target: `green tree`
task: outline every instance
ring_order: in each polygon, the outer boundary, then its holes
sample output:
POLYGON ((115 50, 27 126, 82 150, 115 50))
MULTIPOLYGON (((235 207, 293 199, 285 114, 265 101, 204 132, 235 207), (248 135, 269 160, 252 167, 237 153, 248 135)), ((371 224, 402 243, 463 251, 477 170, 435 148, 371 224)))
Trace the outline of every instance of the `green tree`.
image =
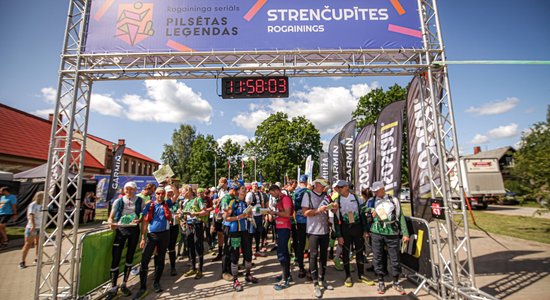
POLYGON ((287 114, 279 112, 272 115, 262 122, 257 128, 255 132, 255 139, 247 143, 245 148, 256 156, 258 169, 262 171, 264 181, 280 181, 282 182, 286 173, 291 177, 295 178, 298 166, 304 167, 307 156, 311 154, 314 160, 318 160, 318 155, 322 148, 319 132, 311 122, 304 117, 295 117, 290 121, 287 114))
POLYGON ((219 164, 220 168, 218 170, 219 177, 222 176, 226 177, 233 180, 239 178, 241 173, 241 162, 243 155, 243 149, 237 142, 233 142, 231 139, 227 139, 218 149, 219 164), (230 174, 230 178, 229 178, 228 161, 229 159, 231 166, 230 174))
MULTIPOLYGON (((406 99, 407 89, 402 87, 397 84, 395 84, 385 91, 381 88, 375 89, 360 98, 356 109, 351 116, 357 120, 356 126, 359 131, 366 126, 370 124, 375 124, 382 110, 389 104, 406 99)), ((408 175, 409 170, 408 161, 408 155, 407 130, 403 130, 403 140, 402 163, 401 171, 402 183, 403 185, 407 185, 409 180, 408 175)), ((403 124, 407 124, 406 117, 403 124)))
POLYGON ((407 93, 407 89, 402 87, 397 84, 395 84, 385 91, 381 88, 375 89, 360 98, 356 110, 352 113, 352 117, 356 119, 357 123, 356 127, 360 130, 367 125, 371 124, 375 124, 377 119, 384 107, 391 103, 405 99, 407 93))
POLYGON ((190 183, 196 183, 203 187, 214 185, 214 165, 215 157, 217 154, 217 150, 218 146, 212 135, 205 136, 201 134, 198 134, 192 146, 188 167, 189 167, 190 177, 190 183))
POLYGON ((175 130, 172 135, 172 144, 165 144, 162 156, 160 157, 164 164, 169 164, 177 177, 183 182, 190 182, 191 176, 188 165, 191 153, 191 149, 196 137, 196 129, 190 125, 182 124, 179 129, 175 130))
POLYGON ((531 128, 530 132, 524 133, 521 139, 520 147, 514 156, 514 166, 513 173, 516 178, 520 179, 527 191, 527 196, 535 199, 540 203, 545 202, 548 211, 550 196, 550 151, 549 153, 550 145, 550 104, 547 109, 547 118, 545 122, 539 122, 534 124, 531 128))

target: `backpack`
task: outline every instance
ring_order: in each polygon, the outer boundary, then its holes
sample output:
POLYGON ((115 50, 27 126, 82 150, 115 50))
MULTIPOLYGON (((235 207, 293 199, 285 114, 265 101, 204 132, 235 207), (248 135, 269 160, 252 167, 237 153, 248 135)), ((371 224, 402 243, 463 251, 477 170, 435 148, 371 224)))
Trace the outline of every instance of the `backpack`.
MULTIPOLYGON (((145 217, 145 221, 149 223, 153 220, 153 216, 155 209, 155 201, 152 201, 150 204, 149 208, 145 217)), ((170 222, 172 219, 172 215, 170 210, 166 201, 164 201, 163 204, 164 210, 164 214, 167 221, 170 222)))
MULTIPOLYGON (((307 190, 308 198, 309 202, 308 209, 312 209, 315 208, 312 203, 311 195, 311 191, 307 190)), ((321 198, 326 197, 327 197, 327 196, 326 192, 323 192, 320 194, 321 198)))
MULTIPOLYGON (((296 208, 300 208, 301 210, 301 205, 303 198, 303 197, 306 192, 310 195, 310 191, 306 188, 299 188, 298 190, 294 192, 293 196, 294 200, 294 207, 296 208)), ((310 203, 311 201, 311 196, 310 198, 310 203)))
MULTIPOLYGON (((124 203, 123 198, 120 198, 119 204, 117 208, 116 206, 115 221, 117 222, 121 219, 124 207, 124 203)), ((138 218, 139 218, 141 213, 142 213, 141 209, 142 203, 142 198, 138 196, 135 197, 137 198, 135 201, 135 213, 138 218)))

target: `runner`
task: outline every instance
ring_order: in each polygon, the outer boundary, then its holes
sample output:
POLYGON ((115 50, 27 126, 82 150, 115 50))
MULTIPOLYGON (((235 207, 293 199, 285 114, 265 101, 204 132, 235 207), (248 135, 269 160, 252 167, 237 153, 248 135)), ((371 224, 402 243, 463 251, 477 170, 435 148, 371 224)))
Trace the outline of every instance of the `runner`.
POLYGON ((293 198, 295 214, 295 224, 293 225, 292 236, 295 258, 299 268, 298 278, 304 278, 307 274, 304 265, 304 253, 306 242, 307 235, 306 232, 307 218, 303 215, 302 206, 303 194, 311 192, 307 189, 307 185, 308 175, 301 175, 299 181, 299 186, 293 194, 293 198))
MULTIPOLYGON (((213 262, 221 260, 226 257, 224 251, 225 247, 224 243, 225 239, 224 240, 223 211, 221 208, 221 202, 227 192, 227 178, 223 177, 219 179, 219 186, 216 190, 217 198, 213 201, 214 209, 214 228, 217 236, 218 252, 216 257, 212 260, 213 262)), ((229 273, 229 269, 225 269, 225 259, 222 263, 222 274, 229 273)))
MULTIPOLYGON (((22 250, 22 259, 18 267, 22 269, 27 267, 25 261, 29 250, 33 247, 35 247, 36 253, 36 257, 38 257, 38 244, 39 234, 41 226, 42 216, 42 207, 45 193, 42 191, 40 191, 35 194, 33 198, 33 202, 27 207, 27 218, 28 222, 25 228, 25 243, 22 250)), ((35 262, 37 261, 35 258, 35 262)))
POLYGON ((144 205, 148 203, 151 199, 152 194, 155 192, 156 186, 155 184, 150 183, 145 186, 145 187, 137 196, 141 198, 142 198, 144 205))
MULTIPOLYGON (((301 206, 303 215, 307 217, 307 231, 309 242, 309 250, 310 254, 309 259, 310 271, 314 286, 314 294, 317 299, 323 296, 320 285, 326 290, 333 290, 332 286, 328 284, 325 277, 327 261, 327 253, 329 240, 328 216, 327 212, 331 206, 331 201, 324 191, 329 183, 324 179, 320 178, 313 181, 314 188, 312 192, 304 194, 301 206), (320 272, 318 269, 318 258, 319 262, 320 272)), ((333 210, 337 209, 337 205, 332 205, 333 210)))
POLYGON ((276 185, 272 185, 269 189, 270 195, 276 199, 277 199, 275 210, 270 210, 270 214, 274 216, 277 236, 277 256, 282 268, 282 282, 274 285, 274 290, 281 290, 289 287, 290 277, 290 256, 288 247, 288 243, 290 238, 291 225, 290 218, 293 214, 293 204, 291 198, 281 192, 280 188, 276 185))
POLYGON ((183 275, 187 277, 195 275, 194 279, 199 279, 203 277, 203 266, 204 262, 203 258, 204 254, 204 225, 207 220, 208 213, 202 199, 196 195, 191 186, 185 188, 185 198, 188 199, 181 210, 184 216, 186 224, 187 244, 189 248, 189 257, 191 261, 191 269, 183 275), (196 268, 196 259, 198 255, 199 261, 199 269, 196 268))
POLYGON ((222 226, 222 240, 223 244, 222 261, 222 278, 228 281, 232 281, 233 277, 231 274, 231 259, 229 239, 230 237, 229 232, 229 228, 230 222, 225 219, 225 214, 230 202, 236 198, 237 193, 238 185, 232 185, 228 187, 228 180, 222 177, 220 181, 219 195, 222 195, 219 205, 219 212, 222 216, 223 221, 219 224, 222 226), (224 190, 227 188, 229 190, 224 190))
POLYGON ((252 238, 256 239, 255 240, 255 257, 266 257, 265 253, 262 253, 260 246, 262 235, 264 230, 263 225, 263 216, 260 211, 260 209, 265 208, 265 203, 262 202, 263 198, 258 188, 258 184, 255 180, 251 185, 252 186, 251 191, 247 193, 246 198, 246 203, 253 207, 252 214, 254 221, 255 226, 251 226, 250 244, 252 245, 252 238))
MULTIPOLYGON (((176 244, 178 239, 179 231, 179 222, 178 218, 174 217, 170 220, 170 238, 167 250, 171 267, 170 272, 170 276, 177 276, 176 265, 176 244)), ((178 209, 178 196, 177 190, 174 186, 170 185, 165 185, 166 199, 171 200, 175 204, 170 207, 173 217, 178 209)))
POLYGON ((17 200, 15 195, 11 194, 9 187, 2 187, 0 190, 0 234, 2 238, 1 242, 0 247, 6 247, 8 244, 8 237, 6 231, 6 225, 10 220, 17 221, 17 208, 16 206, 17 200))
POLYGON ((122 295, 127 296, 131 295, 130 291, 127 287, 127 283, 133 263, 135 251, 138 243, 140 230, 138 225, 143 208, 143 202, 141 198, 136 196, 137 186, 132 180, 124 185, 124 196, 118 199, 113 203, 113 207, 108 219, 111 229, 115 231, 115 236, 112 247, 112 259, 110 272, 111 278, 111 289, 108 293, 106 299, 113 299, 118 291, 118 287, 117 282, 119 274, 119 267, 122 254, 125 247, 125 243, 127 243, 123 281, 120 288, 122 295))
POLYGON ((160 285, 160 280, 164 267, 165 256, 170 237, 169 227, 172 216, 170 209, 171 201, 165 201, 165 188, 159 187, 155 190, 156 200, 152 201, 146 205, 143 211, 143 217, 140 248, 143 249, 141 262, 140 275, 140 289, 133 299, 139 299, 146 294, 148 269, 149 262, 156 250, 155 261, 154 281, 153 285, 155 293, 159 293, 163 290, 160 285))
POLYGON ((343 180, 339 180, 336 184, 339 190, 339 195, 335 202, 338 207, 335 220, 335 234, 339 245, 343 247, 343 258, 345 274, 346 278, 344 283, 346 287, 353 287, 353 282, 351 277, 350 264, 350 255, 352 247, 354 248, 356 257, 358 280, 369 285, 374 285, 373 281, 368 279, 364 274, 364 241, 363 237, 368 238, 368 226, 364 215, 361 211, 365 203, 362 199, 350 192, 349 183, 343 180))
POLYGON ((243 186, 232 186, 231 188, 238 191, 237 197, 230 201, 224 215, 227 222, 229 222, 230 249, 231 257, 231 273, 233 277, 233 289, 238 292, 244 290, 238 279, 238 264, 241 248, 245 261, 245 282, 256 283, 259 281, 251 274, 252 260, 252 247, 249 242, 248 232, 247 230, 248 222, 247 218, 251 216, 251 213, 245 213, 246 207, 245 199, 246 193, 246 188, 243 186))
POLYGON ((401 239, 405 244, 409 239, 409 235, 404 216, 397 198, 388 196, 385 192, 385 188, 383 182, 378 181, 373 183, 371 188, 375 196, 368 200, 366 212, 372 214, 373 222, 370 231, 372 245, 374 269, 378 277, 378 294, 385 294, 385 288, 384 277, 387 272, 387 258, 389 255, 391 274, 393 278, 393 288, 402 295, 407 294, 399 282, 399 277, 401 273, 400 257, 401 239), (387 252, 383 249, 387 246, 387 252))

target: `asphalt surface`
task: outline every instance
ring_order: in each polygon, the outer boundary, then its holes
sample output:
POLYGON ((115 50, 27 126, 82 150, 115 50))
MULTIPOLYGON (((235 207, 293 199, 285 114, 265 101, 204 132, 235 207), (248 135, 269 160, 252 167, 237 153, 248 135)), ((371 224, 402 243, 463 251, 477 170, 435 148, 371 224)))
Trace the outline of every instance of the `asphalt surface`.
POLYGON ((509 215, 522 216, 530 217, 545 218, 550 218, 550 213, 538 214, 537 211, 541 209, 530 207, 513 206, 501 205, 489 205, 485 212, 497 214, 509 215))
MULTIPOLYGON (((550 245, 498 235, 487 236, 484 232, 470 230, 476 273, 476 283, 480 289, 501 299, 547 299, 550 294, 550 245)), ((313 285, 297 278, 297 267, 293 271, 295 282, 288 289, 278 292, 273 289, 274 278, 281 273, 275 252, 268 252, 268 256, 254 260, 253 274, 261 280, 257 285, 245 284, 243 292, 237 293, 232 290, 230 283, 219 278, 220 262, 210 263, 211 255, 207 255, 203 279, 197 280, 181 275, 188 270, 187 260, 177 262, 178 276, 169 276, 169 267, 168 260, 161 283, 164 291, 158 294, 152 292, 152 279, 150 275, 148 284, 149 294, 143 299, 313 299, 313 285)), ((10 248, 0 250, 0 263, 2 270, 0 274, 0 299, 33 299, 36 268, 33 262, 34 252, 30 253, 27 260, 28 268, 19 270, 21 242, 12 241, 10 248)), ((336 299, 406 299, 408 296, 400 296, 390 288, 384 296, 377 295, 376 288, 358 282, 351 288, 343 287, 344 273, 335 270, 330 261, 326 278, 336 289, 324 293, 323 298, 336 299)), ((406 279, 403 283, 407 292, 412 292, 417 287, 406 279)), ((137 292, 137 277, 132 277, 129 286, 133 293, 137 292)), ((422 290, 419 295, 419 299, 435 299, 422 290)), ((119 299, 132 299, 129 297, 119 297, 119 299)), ((373 273, 367 273, 368 276, 373 277, 373 273)), ((387 278, 387 286, 391 282, 387 278)))

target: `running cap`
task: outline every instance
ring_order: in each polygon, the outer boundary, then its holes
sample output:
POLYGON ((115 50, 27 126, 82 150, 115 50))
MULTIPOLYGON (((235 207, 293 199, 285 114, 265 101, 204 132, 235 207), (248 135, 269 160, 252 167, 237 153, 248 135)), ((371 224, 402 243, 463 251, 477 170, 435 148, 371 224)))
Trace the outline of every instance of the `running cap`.
POLYGON ((381 189, 382 188, 384 188, 384 183, 381 181, 377 181, 373 183, 371 187, 371 191, 375 192, 381 189))
POLYGON ((131 181, 127 182, 124 186, 124 188, 129 187, 133 189, 137 189, 137 186, 135 182, 131 181))

